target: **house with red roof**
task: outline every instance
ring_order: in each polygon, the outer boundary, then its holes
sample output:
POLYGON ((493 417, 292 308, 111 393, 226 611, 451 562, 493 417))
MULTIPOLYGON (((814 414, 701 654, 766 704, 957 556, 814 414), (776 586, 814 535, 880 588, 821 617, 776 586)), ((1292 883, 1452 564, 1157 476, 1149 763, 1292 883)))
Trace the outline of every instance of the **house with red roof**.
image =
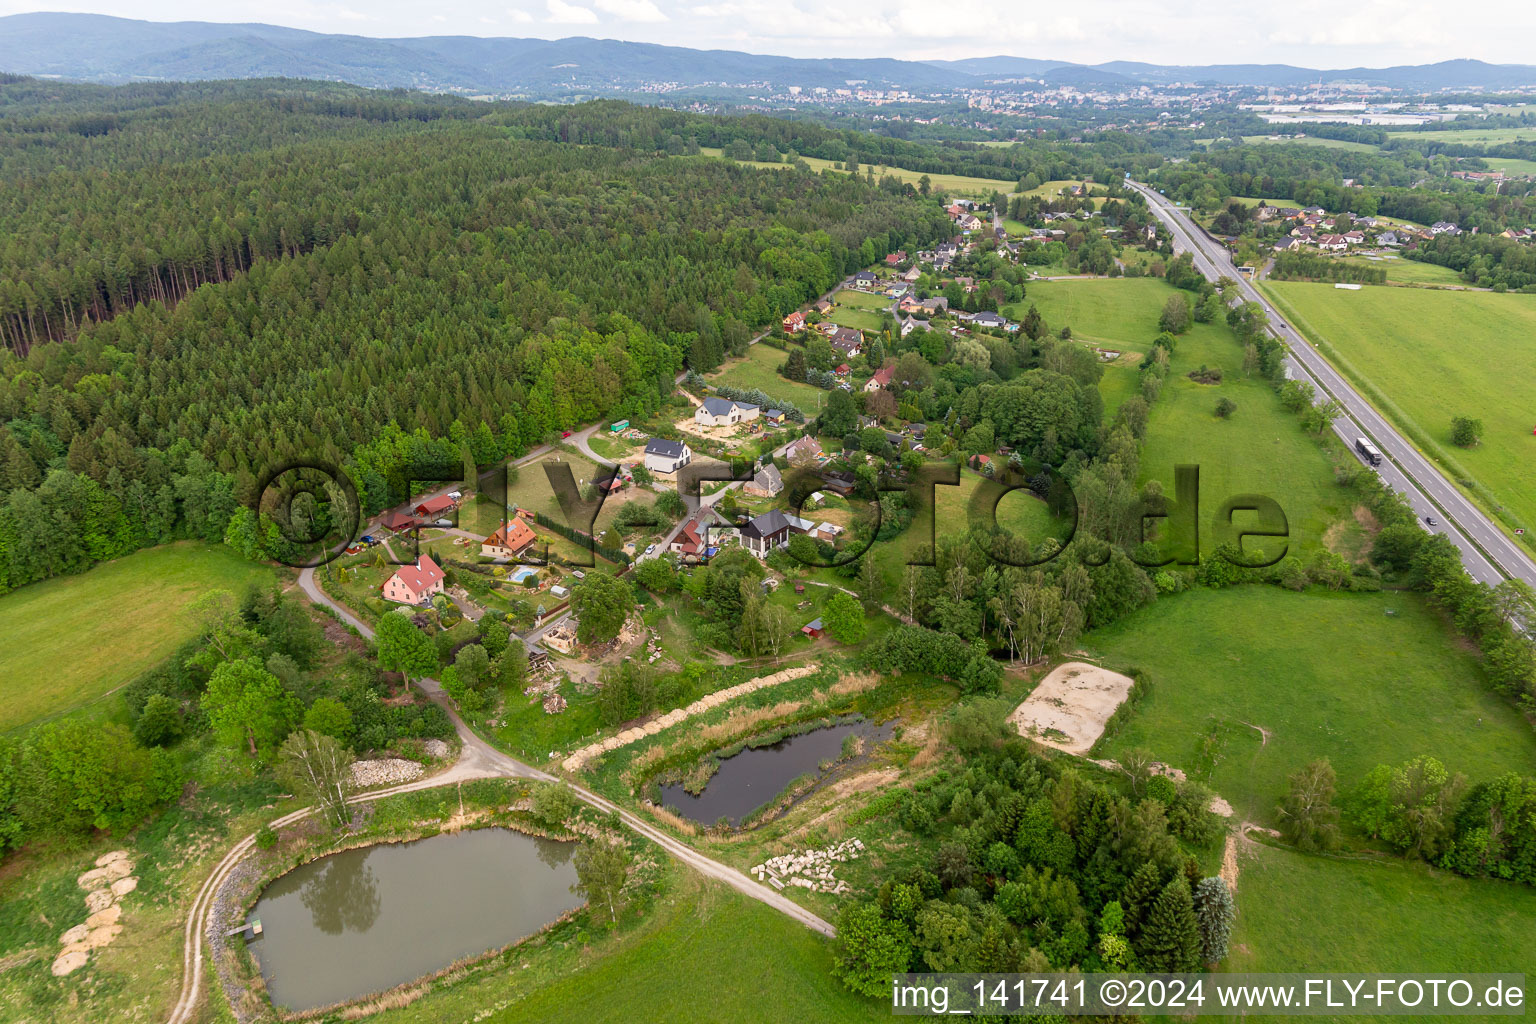
POLYGON ((455 506, 454 499, 446 494, 426 499, 412 509, 417 515, 429 518, 434 518, 447 511, 452 510, 455 506))
POLYGON ((434 594, 442 593, 444 589, 444 572, 428 555, 422 554, 414 565, 402 565, 383 585, 383 596, 388 600, 404 604, 417 605, 428 603, 434 594))
POLYGON ((888 364, 877 371, 865 384, 863 390, 869 392, 881 390, 889 385, 892 379, 894 371, 894 364, 888 364))
POLYGON ((481 556, 505 560, 513 560, 537 539, 536 534, 521 518, 515 518, 504 524, 481 544, 481 556))
POLYGON ((805 320, 804 313, 800 311, 795 311, 783 318, 782 322, 783 328, 786 333, 793 334, 798 333, 804 329, 805 325, 805 320))

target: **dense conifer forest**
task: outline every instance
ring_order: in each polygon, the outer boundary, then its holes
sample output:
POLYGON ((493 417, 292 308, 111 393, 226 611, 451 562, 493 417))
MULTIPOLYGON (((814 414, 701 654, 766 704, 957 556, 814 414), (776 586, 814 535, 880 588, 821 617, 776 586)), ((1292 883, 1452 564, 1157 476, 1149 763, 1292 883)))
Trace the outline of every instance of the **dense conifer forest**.
POLYGON ((0 203, 0 490, 0 590, 83 568, 139 547, 189 535, 217 539, 266 466, 304 455, 350 465, 370 511, 389 501, 392 470, 431 458, 457 467, 466 448, 481 465, 519 452, 561 428, 653 410, 685 366, 709 370, 766 325, 889 249, 933 243, 949 229, 939 205, 900 187, 842 175, 763 173, 720 161, 670 156, 654 145, 659 115, 615 103, 589 116, 421 97, 247 84, 108 90, 20 81, 1 86, 0 165, 11 185, 0 203), (614 145, 569 145, 563 123, 596 124, 615 123, 614 145))

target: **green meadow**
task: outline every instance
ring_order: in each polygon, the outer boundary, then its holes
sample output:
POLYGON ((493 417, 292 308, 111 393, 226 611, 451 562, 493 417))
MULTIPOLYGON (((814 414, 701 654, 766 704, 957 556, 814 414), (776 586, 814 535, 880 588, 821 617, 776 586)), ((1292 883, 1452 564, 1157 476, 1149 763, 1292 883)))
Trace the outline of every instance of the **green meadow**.
POLYGON ((1350 378, 1432 458, 1444 465, 1451 479, 1475 481, 1486 505, 1503 506, 1505 520, 1516 526, 1536 527, 1536 350, 1528 341, 1536 332, 1536 296, 1479 292, 1368 288, 1357 291, 1338 290, 1324 284, 1277 282, 1264 285, 1279 306, 1350 378), (1451 419, 1459 414, 1479 418, 1486 424, 1482 443, 1469 450, 1450 444, 1451 419))
POLYGON ((1116 669, 1140 668, 1152 688, 1119 732, 1102 741, 1096 755, 1112 758, 1138 747, 1208 783, 1234 806, 1239 818, 1270 824, 1289 775, 1314 758, 1329 757, 1344 789, 1354 785, 1373 767, 1430 753, 1475 781, 1491 779, 1506 771, 1536 771, 1536 735, 1521 715, 1489 687, 1476 660, 1418 595, 1407 593, 1354 594, 1313 588, 1299 594, 1266 584, 1216 590, 1200 589, 1161 598, 1149 607, 1084 637, 1081 645, 1116 669))
POLYGON ((147 549, 100 565, 83 574, 45 580, 0 597, 0 695, 0 733, 78 709, 126 683, 167 656, 194 633, 194 625, 182 614, 187 605, 209 590, 226 589, 238 595, 250 584, 275 582, 276 575, 272 569, 243 559, 226 546, 184 542, 147 549))

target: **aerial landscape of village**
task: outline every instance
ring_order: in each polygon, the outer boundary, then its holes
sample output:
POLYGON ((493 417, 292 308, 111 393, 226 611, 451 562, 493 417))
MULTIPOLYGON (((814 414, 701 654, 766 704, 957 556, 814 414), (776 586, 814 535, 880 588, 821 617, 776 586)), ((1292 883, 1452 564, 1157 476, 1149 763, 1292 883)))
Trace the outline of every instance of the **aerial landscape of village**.
POLYGON ((1336 12, 1308 0, 1246 9, 1097 0, 1050 12, 972 0, 849 7, 629 0, 195 6, 102 1, 47 14, 0 1, 0 1016, 17 1024, 346 1022, 853 1022, 907 1015, 1131 1020, 1523 1016, 1536 950, 1536 63, 1536 11, 1502 0, 1462 13, 1411 1, 1336 12))

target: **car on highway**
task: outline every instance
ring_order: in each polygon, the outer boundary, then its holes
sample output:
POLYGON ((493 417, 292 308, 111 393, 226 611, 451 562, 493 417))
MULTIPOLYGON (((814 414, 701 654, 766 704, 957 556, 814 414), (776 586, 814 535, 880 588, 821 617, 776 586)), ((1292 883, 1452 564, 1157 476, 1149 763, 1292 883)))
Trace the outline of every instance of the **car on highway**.
POLYGON ((1438 525, 1435 517, 1431 516, 1427 516, 1423 519, 1427 525, 1432 527, 1438 525))

